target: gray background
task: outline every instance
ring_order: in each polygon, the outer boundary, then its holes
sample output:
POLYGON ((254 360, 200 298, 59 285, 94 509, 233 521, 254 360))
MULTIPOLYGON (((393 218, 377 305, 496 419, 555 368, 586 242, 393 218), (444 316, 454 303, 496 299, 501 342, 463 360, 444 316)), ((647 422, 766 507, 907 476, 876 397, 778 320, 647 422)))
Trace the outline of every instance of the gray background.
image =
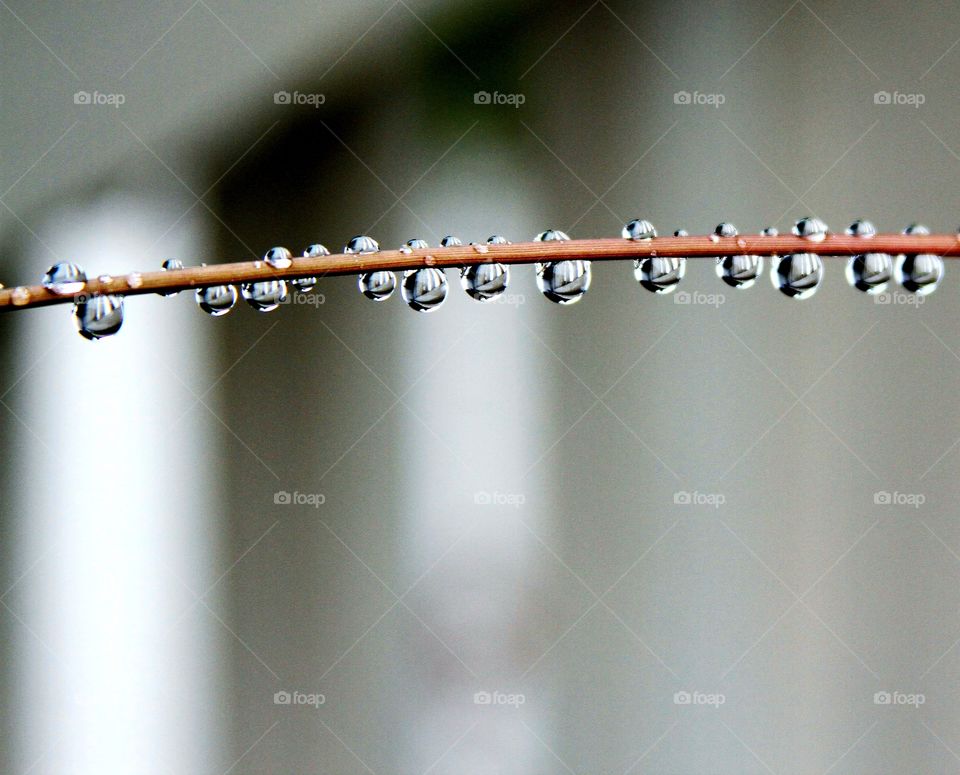
MULTIPOLYGON (((0 494, 3 771, 19 773, 536 773, 953 772, 960 769, 960 531, 956 518, 960 353, 955 271, 919 306, 902 294, 881 305, 846 286, 840 261, 829 261, 825 284, 810 301, 791 302, 764 282, 740 294, 720 285, 709 262, 691 262, 683 289, 723 295, 722 303, 681 305, 641 290, 626 263, 598 265, 585 301, 561 310, 538 296, 530 269, 516 269, 506 304, 477 306, 457 288, 436 315, 415 315, 397 299, 376 306, 359 297, 351 277, 322 281, 323 303, 205 320, 188 296, 131 299, 122 334, 94 346, 79 339, 64 308, 5 316, 0 334, 0 435, 5 463, 0 494), (321 707, 275 705, 276 691, 324 695, 321 707), (321 507, 274 504, 278 491, 323 494, 321 507), (920 507, 876 504, 879 492, 923 496, 920 507), (677 493, 722 496, 721 507, 675 504, 677 493), (722 704, 677 704, 676 693, 722 696, 722 704), (476 692, 521 696, 512 704, 477 704, 476 692), (878 705, 878 691, 912 701, 878 705)), ((860 216, 891 232, 919 219, 938 232, 957 228, 959 6, 933 2, 572 3, 284 2, 31 3, 0 0, 0 244, 6 285, 34 281, 55 260, 76 259, 92 274, 154 268, 171 255, 190 263, 252 259, 274 244, 339 246, 361 231, 392 247, 411 237, 524 240, 550 226, 580 237, 614 235, 633 216, 703 234, 725 219, 750 232, 816 213, 838 231, 860 216), (79 90, 124 95, 122 107, 74 105, 79 90), (322 107, 275 104, 277 90, 325 95, 322 107), (524 95, 522 107, 475 104, 478 90, 524 95), (922 96, 923 106, 875 104, 879 91, 922 96), (724 96, 720 107, 675 102, 679 91, 724 96)))

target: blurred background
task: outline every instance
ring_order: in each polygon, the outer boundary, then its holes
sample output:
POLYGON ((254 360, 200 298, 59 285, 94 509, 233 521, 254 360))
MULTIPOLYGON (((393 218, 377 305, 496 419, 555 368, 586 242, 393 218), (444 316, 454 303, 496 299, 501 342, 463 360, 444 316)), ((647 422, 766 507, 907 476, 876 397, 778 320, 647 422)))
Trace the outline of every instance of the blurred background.
MULTIPOLYGON (((626 263, 594 265, 594 285, 581 303, 560 309, 537 293, 531 268, 517 268, 502 303, 477 305, 449 272, 450 297, 436 314, 416 315, 397 298, 375 305, 359 296, 354 278, 323 279, 313 300, 261 315, 242 304, 224 319, 203 316, 190 295, 130 299, 120 335, 94 345, 79 338, 65 307, 4 316, 0 330, 0 640, 0 770, 12 773, 928 773, 960 771, 960 482, 958 275, 949 264, 940 291, 919 301, 899 290, 880 304, 846 285, 840 260, 828 260, 825 284, 810 301, 792 302, 764 281, 741 293, 720 284, 709 261, 692 261, 682 285, 692 303, 645 292, 626 263)), ((615 236, 631 217, 703 234, 724 220, 752 233, 815 213, 839 231, 860 216, 891 232, 919 220, 940 233, 958 227, 960 6, 937 2, 494 2, 235 0, 40 3, 0 0, 0 280, 9 285, 36 282, 51 263, 76 260, 91 274, 155 269, 171 256, 190 264, 254 259, 274 245, 340 247, 357 232, 393 248, 411 237, 527 240, 546 227, 583 237, 615 236)))

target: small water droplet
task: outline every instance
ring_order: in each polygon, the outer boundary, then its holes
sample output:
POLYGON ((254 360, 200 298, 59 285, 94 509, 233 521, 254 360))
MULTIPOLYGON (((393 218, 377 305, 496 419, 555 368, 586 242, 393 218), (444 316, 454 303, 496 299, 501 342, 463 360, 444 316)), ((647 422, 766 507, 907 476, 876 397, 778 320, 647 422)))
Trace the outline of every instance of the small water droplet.
POLYGON ((689 232, 684 229, 678 229, 674 231, 673 237, 689 237, 689 232))
MULTIPOLYGON (((845 267, 845 276, 849 284, 859 290, 872 295, 879 294, 886 290, 893 275, 894 269, 892 255, 878 253, 868 253, 851 256, 845 267)), ((846 235, 869 239, 874 237, 877 233, 874 225, 868 220, 859 219, 851 224, 845 231, 846 235)))
POLYGON ((734 224, 727 222, 722 222, 717 225, 714 231, 714 234, 719 237, 729 238, 730 237, 736 237, 739 233, 737 228, 734 224))
MULTIPOLYGON (((716 274, 725 284, 738 289, 746 289, 753 286, 763 270, 763 257, 754 255, 741 255, 737 256, 725 256, 717 257, 715 267, 716 274)), ((737 237, 739 233, 735 225, 728 222, 724 222, 717 225, 714 231, 713 237, 723 237, 728 238, 737 237)), ((746 241, 740 237, 737 242, 738 247, 746 248, 746 241)))
POLYGON ((304 251, 302 256, 307 257, 321 257, 330 255, 330 252, 324 245, 317 243, 309 245, 304 251))
POLYGON ((358 280, 358 285, 361 292, 369 299, 379 302, 388 299, 393 293, 396 288, 396 278, 393 272, 380 270, 361 274, 358 280))
POLYGON ((371 254, 379 251, 379 245, 376 240, 368 236, 362 235, 352 237, 342 251, 346 254, 371 254))
POLYGON ((97 294, 78 302, 74 307, 73 315, 80 335, 89 340, 97 340, 117 333, 123 324, 124 305, 122 296, 97 294))
POLYGON ((97 278, 99 283, 104 284, 110 284, 113 280, 112 276, 106 274, 102 274, 97 278))
POLYGON ((570 237, 563 231, 553 229, 549 229, 542 232, 535 237, 534 241, 542 242, 547 241, 569 241, 570 237))
POLYGON ((42 281, 42 286, 55 295, 74 295, 81 292, 86 284, 87 278, 83 269, 76 264, 67 262, 61 262, 50 267, 45 274, 42 281))
MULTIPOLYGON (((184 269, 184 263, 178 259, 172 258, 164 261, 161 266, 161 271, 178 271, 184 269)), ((166 297, 177 295, 180 291, 173 291, 171 292, 159 293, 159 295, 166 297)))
POLYGON ((646 220, 640 219, 635 219, 628 222, 622 229, 621 234, 622 238, 635 241, 652 239, 657 236, 656 230, 652 223, 646 220))
MULTIPOLYGON (((925 296, 935 291, 943 277, 944 269, 944 263, 942 257, 932 254, 920 254, 915 256, 901 255, 897 259, 896 274, 897 281, 909 292, 925 296)), ((902 231, 906 235, 913 235, 926 236, 930 234, 929 230, 926 226, 919 224, 913 224, 902 231)))
POLYGON ((424 249, 430 247, 426 240, 414 238, 407 241, 404 245, 405 247, 413 249, 424 249))
POLYGON ((485 241, 490 245, 507 245, 512 244, 504 236, 498 235, 492 235, 485 241))
POLYGON ((762 230, 761 235, 767 237, 775 237, 779 236, 779 232, 777 228, 773 227, 768 227, 762 230))
POLYGON ((746 240, 742 238, 738 238, 736 242, 737 246, 742 249, 746 248, 747 244, 746 240))
POLYGON ((867 238, 874 237, 877 231, 874 225, 870 220, 858 219, 851 224, 845 231, 846 235, 867 238))
POLYGON ((822 283, 823 275, 823 265, 820 256, 812 253, 801 253, 783 256, 780 260, 775 259, 771 268, 771 281, 776 288, 789 297, 800 300, 809 298, 814 294, 822 283))
POLYGON ((287 300, 287 289, 285 280, 274 279, 260 282, 247 283, 241 284, 241 294, 251 307, 260 312, 270 312, 275 310, 287 300))
POLYGON ((130 273, 126 279, 127 285, 131 288, 135 289, 141 287, 143 283, 142 275, 139 273, 130 273))
POLYGON ((710 234, 709 237, 710 241, 714 243, 718 243, 720 239, 719 235, 714 234, 710 234))
POLYGON ((466 293, 475 300, 482 303, 492 300, 506 290, 510 277, 509 267, 499 263, 487 263, 464 267, 461 271, 461 284, 466 293))
POLYGON ((646 289, 657 294, 667 294, 673 292, 685 274, 686 268, 686 259, 682 257, 656 257, 652 256, 634 262, 634 278, 646 289))
MULTIPOLYGON (((304 293, 309 292, 317 284, 317 277, 302 277, 291 279, 288 283, 297 291, 304 293)), ((307 247, 303 252, 303 256, 308 258, 329 256, 330 252, 323 244, 315 243, 307 247)))
POLYGON ((413 252, 411 248, 407 246, 402 246, 399 248, 399 252, 403 254, 412 254, 412 251, 413 252))
POLYGON ((262 268, 263 264, 260 260, 255 260, 253 263, 253 268, 258 269, 262 268))
POLYGON ((22 306, 28 303, 31 297, 28 289, 22 286, 13 289, 11 293, 11 300, 15 306, 22 306))
POLYGON ((815 242, 823 241, 827 235, 828 231, 828 227, 821 219, 814 217, 804 217, 796 222, 792 230, 793 235, 815 242))
POLYGON ((471 243, 472 248, 473 246, 474 251, 480 254, 485 254, 489 252, 487 246, 482 244, 471 243))
POLYGON ((589 289, 592 277, 590 261, 576 259, 542 263, 537 263, 535 267, 537 284, 538 288, 548 300, 561 305, 570 305, 579 301, 589 289))
POLYGON ((455 247, 462 246, 462 241, 458 238, 452 235, 447 235, 441 239, 440 244, 441 247, 455 247))
POLYGON ((237 292, 235 287, 231 285, 220 285, 197 289, 195 293, 196 301, 201 310, 210 315, 216 317, 227 314, 234 306, 237 300, 237 292))
POLYGON ((405 272, 403 278, 401 289, 401 293, 404 300, 413 310, 420 312, 431 312, 439 308, 446 299, 448 286, 444 270, 436 268, 424 268, 405 272))
POLYGON ((269 265, 278 269, 284 269, 292 266, 292 254, 286 247, 273 247, 265 253, 263 260, 269 265))

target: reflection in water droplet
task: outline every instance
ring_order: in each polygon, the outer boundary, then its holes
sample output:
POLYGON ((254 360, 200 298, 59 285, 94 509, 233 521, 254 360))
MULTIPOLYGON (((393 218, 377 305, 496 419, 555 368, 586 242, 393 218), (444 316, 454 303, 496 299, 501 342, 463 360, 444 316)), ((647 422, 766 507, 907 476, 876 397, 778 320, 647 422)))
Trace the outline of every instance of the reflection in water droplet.
POLYGON ((792 230, 793 235, 812 241, 818 242, 824 240, 828 232, 828 227, 821 219, 814 217, 805 217, 796 222, 792 230))
POLYGON ((287 300, 287 289, 285 281, 275 279, 265 281, 241 284, 241 292, 243 297, 249 305, 258 311, 264 313, 273 311, 287 300))
POLYGON ((562 305, 568 305, 577 303, 590 288, 592 271, 589 261, 576 259, 535 264, 537 287, 549 301, 562 305))
POLYGON ((422 239, 414 238, 407 241, 403 246, 412 249, 424 249, 429 247, 428 242, 422 239))
POLYGON ((67 262, 61 262, 50 267, 44 276, 42 286, 52 293, 59 295, 73 295, 82 291, 85 286, 87 278, 83 269, 76 264, 67 262))
POLYGON ((440 244, 441 247, 455 247, 462 246, 462 241, 458 238, 452 235, 447 235, 441 239, 440 244))
MULTIPOLYGON (((717 276, 726 284, 737 289, 745 289, 753 286, 763 270, 763 257, 755 255, 718 256, 715 268, 717 276)), ((731 223, 720 223, 716 228, 714 234, 719 237, 738 237, 738 229, 731 223)), ((746 243, 743 239, 737 241, 739 247, 745 247, 746 243)))
POLYGON ((846 235, 867 238, 875 236, 877 232, 875 226, 870 220, 858 219, 851 224, 845 231, 846 235))
MULTIPOLYGON (((289 283, 295 291, 307 293, 317 284, 317 279, 315 276, 290 279, 289 283)), ((330 251, 322 244, 316 243, 307 247, 303 253, 303 257, 321 257, 330 255, 330 251)))
MULTIPOLYGON (((178 259, 172 258, 164 261, 161 266, 162 271, 178 271, 184 269, 184 263, 178 259)), ((178 291, 159 293, 159 295, 166 297, 176 295, 180 292, 178 291)))
MULTIPOLYGON (((894 270, 892 257, 888 254, 876 253, 867 253, 850 257, 845 268, 845 275, 849 284, 857 289, 872 295, 879 294, 886 290, 893 275, 894 270)), ((870 221, 861 219, 854 222, 845 230, 846 235, 869 239, 876 235, 876 228, 870 221)))
POLYGON ((196 301, 201 310, 210 315, 216 317, 227 314, 233 307, 237 300, 237 292, 235 287, 231 285, 221 285, 198 289, 195 294, 196 301))
POLYGON ((772 284, 787 296, 800 300, 809 298, 818 290, 823 278, 823 266, 820 256, 812 253, 803 253, 784 256, 778 259, 774 259, 771 268, 771 278, 772 284))
MULTIPOLYGON (((897 281, 909 292, 925 296, 935 291, 943 277, 944 269, 944 263, 942 257, 932 254, 921 254, 914 256, 900 255, 897 260, 896 273, 897 281)), ((930 232, 926 226, 919 224, 912 224, 902 232, 906 235, 928 236, 930 232)))
POLYGON ((634 240, 646 240, 651 239, 657 236, 657 232, 652 223, 646 220, 639 219, 635 219, 628 222, 622 229, 621 235, 623 239, 634 240))
POLYGON ((569 241, 570 237, 564 232, 559 230, 549 229, 538 234, 534 239, 539 242, 550 241, 569 241))
POLYGON ((775 237, 779 236, 779 232, 777 228, 773 227, 768 227, 762 230, 761 235, 767 237, 775 237))
POLYGON ((487 263, 464 267, 461 271, 461 285, 469 296, 479 302, 487 302, 501 294, 506 290, 510 277, 509 267, 499 263, 487 263))
POLYGON ((727 222, 722 222, 716 226, 714 233, 717 236, 726 238, 738 236, 739 232, 734 224, 727 222))
POLYGON ((271 266, 278 269, 284 269, 292 266, 292 254, 286 247, 274 247, 267 251, 263 258, 266 263, 271 266))
POLYGON ((393 293, 396 288, 396 278, 393 272, 380 270, 372 272, 364 273, 359 276, 358 285, 361 292, 369 299, 379 302, 388 299, 393 293))
POLYGON ((498 245, 502 244, 505 245, 512 244, 504 236, 498 235, 492 235, 486 240, 487 244, 492 245, 498 245))
POLYGON ((89 340, 96 340, 115 334, 120 329, 123 322, 123 297, 114 295, 94 295, 77 303, 74 307, 74 318, 80 335, 89 340))
POLYGON ((686 268, 686 259, 682 257, 650 257, 634 261, 634 278, 646 289, 657 294, 668 294, 675 290, 678 284, 685 274, 686 268))
POLYGON ((413 251, 412 248, 406 246, 402 246, 399 248, 399 252, 405 254, 412 254, 413 251))
POLYGON ((446 299, 448 286, 444 270, 436 268, 424 268, 405 272, 403 278, 401 289, 403 299, 414 310, 420 312, 432 312, 441 306, 446 299))
POLYGON ((689 236, 689 232, 684 229, 678 229, 674 231, 673 237, 685 237, 689 236))
POLYGON ((350 239, 346 246, 344 247, 343 252, 347 254, 369 254, 379 252, 379 245, 373 238, 363 235, 359 235, 350 239))

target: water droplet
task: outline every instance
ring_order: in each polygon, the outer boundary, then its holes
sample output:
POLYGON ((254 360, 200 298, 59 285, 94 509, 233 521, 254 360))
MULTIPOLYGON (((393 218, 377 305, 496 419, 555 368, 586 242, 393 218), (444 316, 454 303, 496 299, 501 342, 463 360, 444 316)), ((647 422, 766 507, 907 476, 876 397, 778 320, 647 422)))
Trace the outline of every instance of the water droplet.
POLYGON ((710 234, 709 237, 710 241, 714 243, 718 243, 720 239, 716 234, 710 234))
POLYGON ((278 269, 284 269, 292 266, 292 254, 286 247, 274 247, 267 251, 263 258, 266 263, 271 266, 278 269))
POLYGON ((655 228, 650 221, 639 219, 635 219, 628 222, 622 229, 621 236, 625 239, 637 241, 655 238, 658 235, 655 228))
POLYGON ((873 223, 868 220, 858 219, 851 224, 845 231, 846 235, 867 238, 874 237, 877 232, 873 223))
POLYGON ((773 227, 767 227, 762 230, 761 235, 767 237, 775 237, 779 236, 779 232, 777 228, 773 227))
POLYGON ((737 246, 741 248, 746 248, 747 244, 746 240, 742 238, 738 238, 736 242, 737 246))
POLYGON ((771 269, 771 280, 774 286, 787 296, 800 300, 809 298, 818 290, 823 278, 823 265, 820 256, 812 253, 802 253, 783 256, 779 259, 774 259, 771 269))
MULTIPOLYGON (((317 277, 302 277, 291 279, 288 283, 297 291, 305 293, 309 291, 317 284, 317 277)), ((330 252, 323 244, 315 243, 307 247, 304 251, 303 256, 308 258, 317 257, 329 256, 330 252)))
POLYGON ((564 232, 559 230, 549 229, 538 234, 534 239, 534 241, 544 242, 545 241, 569 241, 570 237, 564 232))
POLYGON ((673 237, 689 237, 689 232, 684 229, 678 229, 674 231, 673 237))
POLYGON ((434 268, 424 268, 405 272, 403 278, 401 289, 403 299, 414 310, 420 312, 432 312, 441 306, 446 299, 448 286, 445 274, 442 269, 434 268))
POLYGON ((258 282, 241 284, 241 294, 251 307, 260 312, 270 312, 275 310, 287 300, 287 286, 284 280, 275 279, 258 282))
POLYGON ((815 242, 823 241, 828 233, 828 227, 821 219, 814 217, 805 217, 796 222, 792 230, 793 235, 815 242))
POLYGON ((363 235, 359 235, 350 239, 342 251, 346 254, 371 254, 379 251, 379 245, 373 238, 363 235))
POLYGON ((717 236, 726 238, 738 236, 739 232, 734 224, 727 222, 722 222, 716 226, 714 233, 717 236))
POLYGON ((139 273, 130 273, 126 279, 127 285, 131 288, 135 289, 141 287, 143 283, 142 275, 139 273))
POLYGON ((42 286, 55 295, 73 295, 81 292, 85 286, 87 278, 84 270, 76 264, 67 262, 62 262, 49 267, 42 281, 42 286))
POLYGON ((480 254, 485 254, 489 252, 487 246, 482 244, 471 243, 472 248, 473 246, 474 251, 480 254))
POLYGON ((650 257, 634 261, 634 278, 646 289, 657 294, 665 294, 673 292, 684 275, 686 270, 686 259, 682 257, 650 257))
POLYGON ((393 272, 380 270, 361 274, 358 281, 360 291, 369 299, 379 302, 388 299, 393 293, 396 288, 396 278, 393 272))
MULTIPOLYGON (((927 295, 935 291, 943 277, 944 269, 944 263, 942 257, 932 254, 920 254, 915 256, 899 255, 896 270, 897 281, 909 292, 921 295, 927 295)), ((929 229, 921 224, 913 224, 902 231, 906 235, 913 235, 926 236, 930 234, 929 229)))
POLYGON ((506 290, 510 277, 509 267, 499 263, 487 263, 464 267, 461 271, 461 285, 469 296, 479 302, 487 302, 501 294, 506 290))
POLYGON ((22 306, 28 303, 31 297, 28 288, 20 286, 12 290, 11 297, 12 301, 15 306, 22 306))
MULTIPOLYGON (((172 258, 164 261, 161 266, 161 271, 178 271, 184 269, 184 264, 178 259, 172 258)), ((173 291, 171 292, 159 293, 159 295, 166 297, 177 295, 180 291, 173 291)))
MULTIPOLYGON (((746 289, 754 285, 763 270, 763 257, 755 255, 717 256, 715 269, 717 275, 725 284, 738 289, 746 289)), ((730 238, 738 236, 739 232, 733 223, 724 222, 717 225, 713 236, 730 238)), ((737 242, 738 247, 746 247, 746 241, 740 238, 737 242)))
POLYGON ((413 251, 412 248, 408 247, 405 245, 399 248, 399 252, 403 254, 408 254, 406 255, 412 254, 413 251))
POLYGON ((407 241, 403 246, 412 249, 422 249, 429 248, 429 244, 424 239, 418 239, 414 238, 407 241))
POLYGON ((499 244, 507 245, 512 243, 504 237, 500 235, 492 235, 486 240, 487 244, 492 245, 501 245, 499 244))
POLYGON ((197 289, 195 295, 196 301, 201 310, 210 315, 216 317, 227 314, 234 306, 237 300, 237 292, 235 287, 231 285, 221 285, 197 289))
POLYGON ((74 307, 74 318, 80 335, 89 340, 96 340, 115 334, 120 329, 123 322, 123 297, 115 295, 101 295, 97 294, 78 302, 74 307))
POLYGON ((569 305, 578 302, 588 290, 590 286, 592 273, 589 261, 577 259, 535 264, 537 286, 541 292, 548 300, 561 305, 569 305))
POLYGON ((254 269, 258 269, 262 268, 263 264, 260 260, 255 260, 253 263, 254 269))
POLYGON ((440 244, 441 247, 455 247, 462 246, 462 241, 458 238, 452 235, 447 235, 441 239, 440 244))

